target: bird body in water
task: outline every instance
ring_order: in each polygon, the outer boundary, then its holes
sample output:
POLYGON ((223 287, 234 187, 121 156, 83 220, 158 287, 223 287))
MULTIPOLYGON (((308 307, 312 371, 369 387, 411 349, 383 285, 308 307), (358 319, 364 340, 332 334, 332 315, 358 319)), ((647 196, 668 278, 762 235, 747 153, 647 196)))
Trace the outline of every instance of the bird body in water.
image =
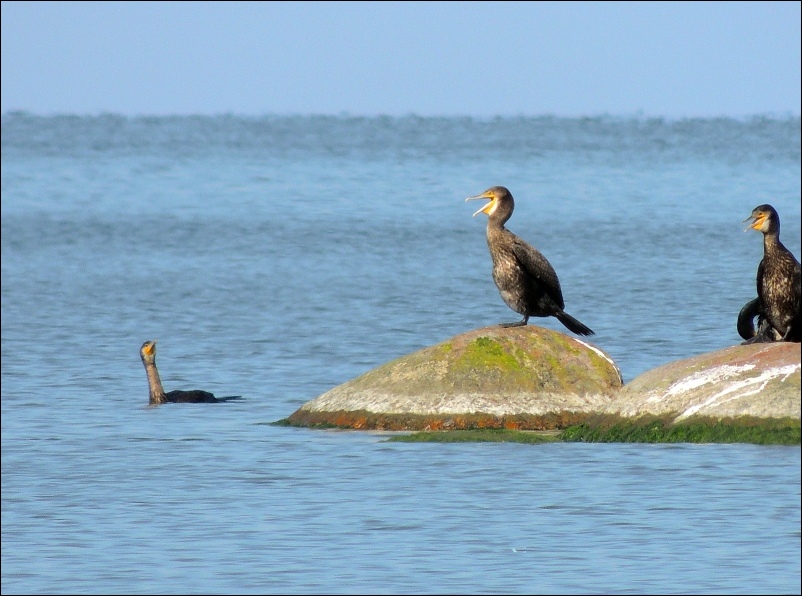
MULTIPOLYGON (((745 220, 751 222, 747 229, 755 229, 763 234, 764 255, 759 265, 756 278, 757 292, 760 303, 759 309, 770 325, 779 335, 782 341, 802 342, 802 276, 799 262, 780 240, 780 220, 777 212, 771 205, 765 204, 755 208, 750 217, 745 220)), ((771 337, 761 340, 771 342, 771 337)))
POLYGON ((165 393, 160 378, 155 362, 156 348, 156 340, 145 341, 140 349, 140 355, 146 371, 149 387, 149 405, 156 405, 166 403, 215 403, 239 399, 241 396, 235 396, 216 398, 212 393, 201 390, 175 390, 165 393))
POLYGON ((549 262, 540 252, 504 227, 514 211, 514 199, 508 189, 502 186, 494 186, 479 195, 469 197, 465 200, 490 199, 488 203, 473 214, 484 213, 488 215, 487 242, 492 259, 492 277, 505 303, 513 310, 523 316, 522 321, 501 324, 505 327, 526 325, 530 316, 545 317, 554 316, 569 330, 579 335, 594 335, 592 330, 564 311, 564 301, 559 280, 555 271, 549 262))

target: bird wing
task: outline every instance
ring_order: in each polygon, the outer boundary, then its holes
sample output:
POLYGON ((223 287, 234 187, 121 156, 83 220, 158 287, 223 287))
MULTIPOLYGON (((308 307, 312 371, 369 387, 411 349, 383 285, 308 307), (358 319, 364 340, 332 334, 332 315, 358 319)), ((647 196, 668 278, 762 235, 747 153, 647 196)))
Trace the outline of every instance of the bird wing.
POLYGON ((521 265, 544 289, 549 296, 561 309, 564 308, 564 300, 562 294, 559 280, 554 269, 547 259, 536 249, 518 237, 513 234, 512 248, 516 258, 521 265))
POLYGON ((764 294, 763 293, 763 283, 765 263, 765 258, 760 261, 757 272, 756 279, 757 294, 761 301, 763 301, 764 294))
POLYGON ((787 252, 789 263, 788 267, 792 271, 791 275, 792 281, 791 283, 792 287, 794 310, 798 313, 802 304, 802 269, 800 263, 790 251, 787 252))

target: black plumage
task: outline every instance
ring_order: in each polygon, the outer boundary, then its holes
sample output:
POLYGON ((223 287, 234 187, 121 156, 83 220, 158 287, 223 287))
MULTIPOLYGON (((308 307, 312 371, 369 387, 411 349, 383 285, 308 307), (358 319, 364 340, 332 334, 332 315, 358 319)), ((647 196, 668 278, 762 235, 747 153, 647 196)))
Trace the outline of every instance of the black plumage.
POLYGON ((156 348, 156 340, 151 340, 143 343, 140 349, 140 355, 146 371, 149 387, 149 405, 156 405, 166 403, 215 403, 239 399, 241 396, 233 396, 217 398, 212 393, 201 390, 175 390, 165 393, 160 378, 155 362, 156 348))
POLYGON ((510 219, 514 209, 514 200, 507 187, 495 186, 478 195, 465 200, 489 199, 489 203, 474 213, 474 216, 481 212, 488 214, 487 241, 492 260, 492 277, 505 303, 513 310, 524 316, 520 322, 501 324, 505 327, 526 325, 530 316, 543 317, 554 316, 568 329, 579 335, 594 335, 592 330, 564 311, 564 301, 559 280, 555 271, 549 262, 539 251, 505 228, 504 224, 510 219))
POLYGON ((745 340, 742 344, 763 343, 776 341, 782 338, 770 324, 761 310, 762 306, 759 298, 754 298, 745 304, 739 312, 737 320, 737 329, 740 336, 745 340))
POLYGON ((802 297, 802 276, 799 262, 780 240, 780 220, 777 212, 771 205, 766 204, 755 207, 750 217, 745 220, 751 222, 747 229, 759 230, 763 235, 764 255, 758 266, 756 280, 757 292, 760 303, 759 312, 763 314, 771 327, 777 332, 783 341, 801 342, 802 338, 802 317, 801 313, 802 297))

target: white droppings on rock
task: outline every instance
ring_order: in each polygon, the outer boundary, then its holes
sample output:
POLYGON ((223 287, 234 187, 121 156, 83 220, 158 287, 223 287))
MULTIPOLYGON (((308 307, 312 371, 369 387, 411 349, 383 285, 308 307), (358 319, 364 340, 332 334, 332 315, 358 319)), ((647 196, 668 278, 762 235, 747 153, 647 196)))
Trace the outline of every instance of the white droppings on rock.
MULTIPOLYGON (((764 370, 757 376, 729 383, 720 391, 703 402, 690 407, 677 417, 677 420, 693 415, 704 409, 760 393, 770 381, 781 377, 781 381, 786 379, 794 373, 800 370, 800 364, 793 364, 764 370)), ((725 365, 704 372, 715 378, 705 382, 716 382, 731 377, 738 372, 752 369, 755 365, 731 366, 725 365), (719 370, 724 368, 741 369, 735 373, 719 370), (721 373, 725 376, 720 376, 716 373, 721 373)), ((680 385, 693 382, 692 378, 674 385, 680 385)))
POLYGON ((666 397, 682 394, 707 384, 714 383, 719 383, 724 380, 738 375, 743 372, 751 370, 755 368, 754 364, 739 365, 741 366, 727 365, 723 365, 700 371, 687 378, 675 383, 669 387, 666 393, 666 397))
POLYGON ((571 338, 575 341, 597 354, 612 365, 617 372, 619 377, 620 382, 623 384, 623 376, 617 364, 609 357, 602 351, 596 347, 581 340, 577 338, 571 338))

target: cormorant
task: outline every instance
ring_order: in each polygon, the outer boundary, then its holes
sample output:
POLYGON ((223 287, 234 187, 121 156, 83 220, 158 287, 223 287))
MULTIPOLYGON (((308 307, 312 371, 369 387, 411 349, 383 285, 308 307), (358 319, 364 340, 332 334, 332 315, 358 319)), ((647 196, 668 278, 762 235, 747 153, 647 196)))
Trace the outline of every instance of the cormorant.
POLYGON ((501 327, 509 327, 526 325, 530 316, 545 317, 554 316, 568 329, 579 335, 594 335, 593 331, 563 310, 564 302, 558 277, 552 266, 541 253, 504 227, 514 211, 514 199, 508 189, 502 186, 493 186, 481 194, 467 198, 466 200, 489 199, 489 203, 475 212, 474 216, 481 212, 488 214, 487 241, 493 264, 492 277, 504 301, 512 310, 524 316, 522 320, 514 323, 502 323, 501 327))
POLYGON ((773 342, 782 339, 775 329, 771 327, 761 309, 760 298, 754 298, 743 306, 739 313, 737 320, 737 329, 740 336, 745 340, 742 345, 757 343, 773 342))
POLYGON ((780 222, 778 212, 770 205, 764 204, 755 208, 744 222, 752 221, 746 229, 754 229, 763 233, 764 256, 758 267, 756 279, 757 292, 760 303, 759 311, 763 313, 769 324, 779 335, 782 341, 802 342, 802 276, 799 262, 780 240, 780 222))
POLYGON ((216 398, 212 393, 201 390, 175 390, 165 393, 160 378, 155 362, 156 348, 156 340, 144 342, 140 349, 140 355, 146 371, 149 387, 149 405, 156 405, 164 403, 215 403, 239 399, 241 396, 235 396, 216 398))

